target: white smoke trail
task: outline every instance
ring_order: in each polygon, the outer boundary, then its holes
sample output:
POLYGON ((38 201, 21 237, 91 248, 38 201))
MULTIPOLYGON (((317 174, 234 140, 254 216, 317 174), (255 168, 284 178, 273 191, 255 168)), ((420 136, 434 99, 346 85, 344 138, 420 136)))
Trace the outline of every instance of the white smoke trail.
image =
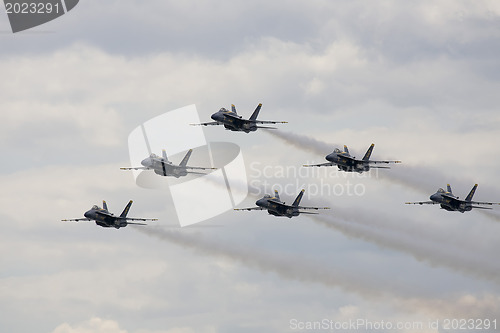
POLYGON ((267 252, 260 252, 256 249, 244 248, 220 242, 211 242, 199 237, 194 236, 186 233, 163 230, 159 228, 136 228, 136 230, 142 233, 195 251, 201 254, 233 260, 246 266, 254 268, 264 272, 272 272, 284 278, 306 282, 318 283, 330 287, 339 287, 345 290, 362 295, 369 298, 380 297, 382 293, 379 285, 374 285, 374 281, 368 282, 362 277, 348 274, 344 272, 334 272, 330 270, 324 265, 314 262, 309 259, 297 257, 287 257, 274 254, 267 252))
MULTIPOLYGON (((329 214, 311 216, 313 220, 319 224, 336 230, 349 237, 354 237, 362 239, 386 248, 397 250, 401 252, 409 254, 419 261, 448 268, 467 275, 482 278, 500 284, 500 264, 489 256, 488 257, 455 247, 451 248, 448 244, 435 242, 414 235, 395 233, 388 229, 383 230, 356 223, 357 219, 356 217, 350 220, 345 220, 329 214)), ((376 216, 372 216, 371 220, 375 220, 376 216)))
MULTIPOLYGON (((454 231, 440 232, 434 229, 424 228, 417 222, 405 217, 400 219, 371 212, 367 214, 361 210, 352 210, 346 211, 341 208, 336 208, 333 215, 319 215, 312 218, 318 223, 337 230, 348 236, 360 238, 376 244, 410 254, 418 260, 424 261, 430 264, 444 266, 459 272, 500 283, 500 267, 495 257, 498 249, 484 248, 485 244, 481 242, 477 242, 467 235, 457 235, 454 231)), ((404 185, 427 194, 429 187, 438 183, 443 176, 422 168, 412 168, 405 170, 401 168, 396 168, 389 173, 385 173, 383 178, 404 185)), ((278 131, 268 133, 306 151, 317 153, 322 152, 326 146, 333 147, 322 142, 300 135, 278 131)), ((498 220, 498 216, 488 211, 480 211, 490 217, 498 220)))
POLYGON ((266 252, 261 252, 256 249, 240 247, 232 244, 208 241, 203 238, 179 232, 161 230, 160 228, 136 228, 136 230, 144 234, 197 252, 202 255, 211 256, 233 261, 248 267, 264 272, 272 272, 285 279, 298 281, 306 283, 314 283, 333 288, 340 288, 345 291, 359 295, 365 299, 373 301, 383 301, 390 304, 396 308, 411 312, 417 311, 435 316, 449 316, 474 313, 479 317, 497 310, 498 304, 492 306, 492 301, 500 299, 496 296, 491 295, 481 298, 472 295, 461 296, 457 299, 429 298, 418 296, 414 296, 415 286, 409 286, 411 290, 402 290, 393 284, 388 284, 386 280, 380 281, 372 276, 349 274, 343 271, 329 269, 325 264, 297 256, 289 257, 266 252))
POLYGON ((469 253, 474 253, 479 256, 492 262, 496 262, 496 254, 500 249, 500 243, 489 241, 494 239, 494 237, 487 237, 479 235, 483 241, 478 242, 476 237, 471 234, 464 234, 462 228, 451 228, 439 227, 439 224, 444 222, 437 219, 432 223, 428 223, 431 221, 419 221, 410 216, 399 217, 379 211, 366 211, 362 210, 346 209, 339 207, 335 209, 335 217, 354 223, 363 225, 368 228, 381 230, 396 237, 409 237, 413 239, 418 239, 424 242, 431 242, 455 251, 461 252, 466 250, 469 253))
MULTIPOLYGON (((390 172, 378 172, 377 177, 412 189, 427 195, 424 199, 414 201, 426 201, 428 195, 432 194, 438 187, 443 187, 447 184, 458 184, 462 187, 473 186, 474 182, 468 179, 452 177, 444 174, 434 169, 423 166, 412 167, 403 164, 391 169, 390 172)), ((339 147, 335 144, 329 144, 304 135, 276 130, 272 131, 265 131, 269 134, 284 141, 284 142, 308 152, 315 153, 324 157, 325 153, 332 151, 334 147, 339 147)), ((488 186, 481 185, 481 190, 486 195, 497 197, 496 202, 500 201, 500 194, 497 189, 492 188, 488 186)), ((492 219, 496 220, 495 216, 486 212, 480 211, 486 216, 492 219)))
POLYGON ((271 135, 284 141, 289 144, 301 149, 324 156, 332 152, 335 147, 339 145, 326 143, 304 135, 300 135, 295 133, 278 130, 267 130, 265 132, 271 135))

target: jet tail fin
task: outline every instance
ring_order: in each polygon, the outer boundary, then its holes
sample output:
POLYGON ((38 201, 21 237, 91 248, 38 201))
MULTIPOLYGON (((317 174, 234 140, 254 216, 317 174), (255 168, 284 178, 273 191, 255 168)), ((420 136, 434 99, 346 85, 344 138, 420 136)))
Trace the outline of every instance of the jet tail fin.
POLYGON ((124 209, 120 216, 122 218, 126 218, 126 217, 133 202, 131 199, 124 209))
POLYGON ((165 161, 168 161, 168 157, 165 149, 162 149, 162 156, 165 161))
POLYGON ((107 211, 108 211, 108 209, 107 204, 105 200, 103 200, 103 209, 107 211))
POLYGON ((450 184, 447 184, 447 192, 451 193, 452 195, 452 190, 450 184))
POLYGON ((237 112, 234 104, 231 104, 231 108, 232 112, 235 112, 233 113, 237 114, 237 112))
POLYGON ((344 147, 344 152, 348 154, 349 154, 349 151, 347 146, 345 144, 344 147))
POLYGON ((189 159, 191 155, 192 151, 192 149, 190 149, 186 154, 182 161, 180 162, 179 166, 185 167, 186 166, 189 159))
POLYGON ((471 191, 470 192, 465 199, 465 201, 472 201, 472 199, 475 193, 476 189, 478 185, 479 184, 475 184, 471 191))
POLYGON ((369 147, 362 160, 364 161, 368 161, 372 153, 374 146, 374 144, 370 144, 372 145, 369 147))
POLYGON ((305 191, 303 188, 296 198, 292 204, 292 206, 298 206, 300 202, 305 191))
POLYGON ((260 110, 262 106, 262 103, 260 103, 252 114, 250 118, 248 119, 252 121, 258 120, 257 119, 258 115, 259 115, 260 110))
POLYGON ((277 190, 273 191, 275 192, 275 198, 279 200, 280 200, 280 198, 279 194, 277 190))

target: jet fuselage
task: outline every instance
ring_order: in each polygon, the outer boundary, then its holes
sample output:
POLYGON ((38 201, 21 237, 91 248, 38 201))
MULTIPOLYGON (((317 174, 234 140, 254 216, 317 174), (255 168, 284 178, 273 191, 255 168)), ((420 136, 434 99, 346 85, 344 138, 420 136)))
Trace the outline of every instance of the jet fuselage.
POLYGON ((459 197, 455 196, 448 192, 444 192, 444 190, 440 189, 435 193, 428 198, 432 201, 440 204, 441 208, 442 208, 448 211, 458 211, 462 213, 467 211, 471 211, 473 207, 471 203, 463 200, 459 200, 459 197))
POLYGON ((127 222, 122 220, 120 217, 115 216, 111 213, 102 209, 98 209, 92 208, 84 213, 84 216, 87 218, 95 221, 97 225, 101 226, 106 228, 113 227, 117 229, 127 226, 127 222))
POLYGON ((219 111, 211 115, 211 119, 218 122, 222 123, 227 130, 236 131, 242 131, 246 133, 252 132, 257 130, 257 125, 254 123, 245 119, 242 119, 242 116, 239 115, 224 108, 221 108, 219 111))
POLYGON ((369 164, 353 159, 351 156, 344 152, 335 152, 335 151, 325 157, 328 161, 337 165, 340 170, 348 172, 359 172, 359 173, 370 170, 369 164))
POLYGON ((298 208, 286 205, 282 202, 277 200, 276 198, 265 197, 256 201, 256 205, 265 209, 267 209, 268 213, 275 216, 285 216, 289 218, 300 215, 298 208))
POLYGON ((186 168, 181 167, 174 165, 170 161, 166 161, 160 157, 153 157, 151 156, 141 161, 141 165, 148 168, 153 169, 156 174, 164 176, 172 176, 177 178, 188 175, 186 168))

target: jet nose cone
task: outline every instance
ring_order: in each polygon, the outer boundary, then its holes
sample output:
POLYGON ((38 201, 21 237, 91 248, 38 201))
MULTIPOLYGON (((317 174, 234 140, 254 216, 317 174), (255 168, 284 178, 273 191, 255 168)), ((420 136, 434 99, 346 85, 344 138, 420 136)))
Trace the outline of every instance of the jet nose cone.
POLYGON ((218 121, 223 121, 224 117, 225 116, 221 113, 223 112, 218 112, 214 113, 211 117, 213 120, 218 121))
POLYGON ((331 161, 333 160, 333 154, 328 154, 325 158, 326 160, 331 161))
POLYGON ((260 199, 256 201, 256 205, 260 207, 265 206, 265 205, 267 202, 268 201, 264 199, 260 199))
POLYGON ((84 217, 89 218, 90 218, 90 211, 86 211, 84 214, 84 217))
POLYGON ((432 194, 429 198, 431 199, 429 200, 436 201, 437 201, 438 197, 438 195, 436 194, 432 194))

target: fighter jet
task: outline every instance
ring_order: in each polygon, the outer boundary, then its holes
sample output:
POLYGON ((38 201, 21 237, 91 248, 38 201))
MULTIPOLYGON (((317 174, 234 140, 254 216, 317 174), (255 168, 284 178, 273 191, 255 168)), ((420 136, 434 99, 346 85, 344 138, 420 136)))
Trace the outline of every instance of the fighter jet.
POLYGON ((180 177, 185 176, 189 173, 192 174, 206 174, 198 172, 188 171, 186 170, 214 170, 217 168, 197 167, 190 167, 186 165, 192 153, 192 149, 190 149, 182 160, 179 165, 175 165, 167 159, 167 155, 165 150, 162 150, 162 158, 152 152, 149 157, 141 161, 142 167, 123 167, 119 169, 124 170, 153 170, 156 174, 164 176, 172 176, 176 178, 180 177))
POLYGON ((460 200, 459 197, 453 195, 452 190, 450 184, 447 184, 447 192, 440 188, 436 192, 429 197, 431 201, 417 202, 406 202, 406 204, 417 204, 421 205, 426 204, 440 204, 441 208, 450 211, 458 211, 462 213, 466 211, 470 211, 474 208, 481 209, 493 209, 488 207, 473 206, 476 205, 496 205, 500 204, 500 203, 481 202, 471 201, 478 185, 476 183, 470 192, 464 200, 460 200))
POLYGON ((61 221, 95 221, 96 224, 102 227, 108 228, 113 227, 117 229, 124 227, 130 224, 137 225, 147 225, 143 223, 127 222, 130 221, 155 221, 158 219, 138 218, 134 218, 126 217, 133 202, 131 199, 123 211, 120 216, 116 216, 108 211, 107 202, 103 200, 103 208, 96 205, 92 206, 92 208, 84 213, 85 218, 69 219, 65 219, 61 221))
POLYGON ((276 129, 275 127, 258 126, 257 124, 267 124, 288 123, 285 121, 263 121, 257 120, 258 115, 263 104, 259 104, 249 119, 243 119, 241 115, 238 115, 234 103, 231 106, 231 111, 224 108, 222 108, 211 116, 214 122, 210 122, 198 124, 190 124, 193 125, 200 125, 204 126, 213 125, 223 125, 227 130, 236 131, 242 131, 246 133, 255 131, 259 128, 276 129))
POLYGON ((300 214, 317 214, 319 213, 300 211, 303 210, 310 210, 329 209, 329 207, 309 207, 299 206, 299 204, 305 191, 303 188, 291 205, 287 205, 281 201, 279 196, 278 191, 275 190, 275 194, 273 197, 267 194, 262 198, 256 201, 257 207, 248 208, 234 209, 235 210, 245 210, 249 211, 254 210, 267 210, 270 215, 279 216, 285 216, 291 218, 300 214))
POLYGON ((337 165, 339 170, 350 172, 356 172, 361 173, 365 171, 369 171, 371 167, 372 168, 390 168, 385 166, 375 166, 371 164, 380 164, 401 163, 401 161, 378 161, 370 160, 371 155, 375 144, 371 144, 364 156, 361 160, 357 159, 349 154, 348 146, 344 145, 344 152, 337 148, 335 148, 333 152, 325 157, 329 162, 320 164, 308 165, 302 165, 305 167, 313 167, 332 166, 337 165))

